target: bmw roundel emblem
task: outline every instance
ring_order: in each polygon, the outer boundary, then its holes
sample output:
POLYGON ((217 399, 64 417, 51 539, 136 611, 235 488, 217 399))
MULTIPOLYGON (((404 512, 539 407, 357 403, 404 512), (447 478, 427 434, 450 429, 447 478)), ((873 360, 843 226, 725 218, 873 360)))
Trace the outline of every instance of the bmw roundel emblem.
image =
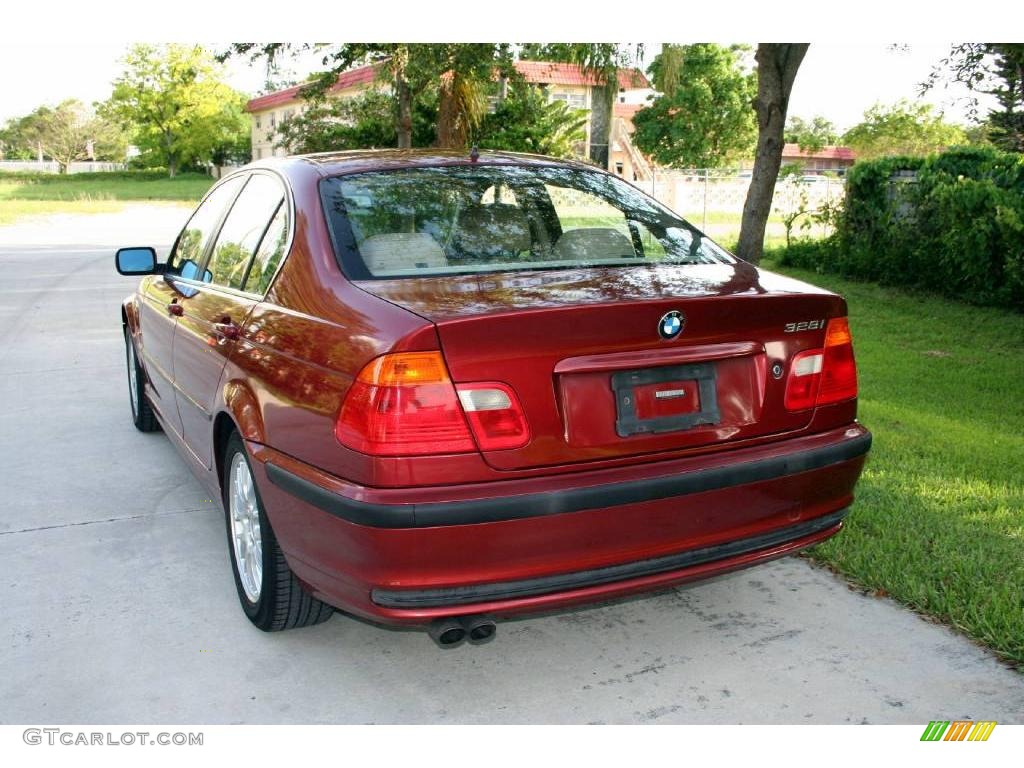
POLYGON ((672 339, 677 337, 683 329, 685 324, 685 315, 679 311, 673 310, 663 315, 659 320, 658 329, 659 335, 664 339, 672 339))

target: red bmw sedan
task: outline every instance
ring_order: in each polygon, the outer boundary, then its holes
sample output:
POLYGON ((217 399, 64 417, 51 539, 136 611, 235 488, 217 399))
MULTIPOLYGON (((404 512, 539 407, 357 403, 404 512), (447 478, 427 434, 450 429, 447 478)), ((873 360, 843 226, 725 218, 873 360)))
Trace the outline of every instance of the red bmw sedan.
POLYGON ((277 159, 249 165, 218 182, 193 213, 163 264, 151 248, 125 248, 116 255, 120 274, 145 276, 122 307, 131 411, 140 431, 162 429, 203 484, 223 502, 234 579, 243 611, 260 630, 278 630, 320 623, 337 609, 385 624, 423 625, 442 646, 490 640, 501 617, 626 596, 750 566, 815 544, 839 531, 872 441, 856 418, 857 376, 845 301, 835 294, 757 268, 732 256, 691 225, 620 178, 583 164, 508 153, 369 151, 277 159))

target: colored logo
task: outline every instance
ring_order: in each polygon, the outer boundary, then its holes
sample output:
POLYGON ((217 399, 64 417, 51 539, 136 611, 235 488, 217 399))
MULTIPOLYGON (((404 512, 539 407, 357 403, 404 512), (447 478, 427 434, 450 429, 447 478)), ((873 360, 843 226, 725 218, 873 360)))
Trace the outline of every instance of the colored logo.
POLYGON ((925 741, 987 741, 997 723, 993 721, 931 721, 926 728, 920 740, 925 741))
POLYGON ((685 317, 681 311, 670 311, 661 317, 658 326, 658 331, 660 336, 665 339, 672 339, 679 335, 683 329, 685 324, 685 317))

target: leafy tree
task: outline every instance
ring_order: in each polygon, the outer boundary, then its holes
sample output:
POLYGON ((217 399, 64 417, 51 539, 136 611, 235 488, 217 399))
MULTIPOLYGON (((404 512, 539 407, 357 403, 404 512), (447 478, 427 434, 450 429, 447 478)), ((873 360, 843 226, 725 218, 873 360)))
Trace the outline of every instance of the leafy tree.
POLYGON ((40 151, 37 145, 28 135, 30 125, 31 115, 19 117, 9 118, 0 130, 0 159, 19 160, 31 160, 37 157, 40 151))
POLYGON ((809 120, 796 116, 792 116, 787 120, 784 137, 786 143, 797 143, 802 151, 810 153, 818 152, 826 146, 831 146, 837 144, 839 137, 835 125, 827 119, 821 116, 816 116, 809 120))
POLYGON ((316 50, 322 52, 324 68, 303 91, 303 96, 313 102, 323 98, 336 81, 339 74, 357 64, 377 63, 382 80, 390 84, 394 93, 397 122, 397 146, 402 149, 413 146, 414 116, 419 102, 432 101, 438 103, 434 144, 443 147, 465 147, 469 134, 478 127, 486 110, 485 93, 494 76, 495 70, 506 71, 511 68, 511 49, 506 43, 446 43, 442 44, 370 43, 313 44, 295 46, 285 43, 266 44, 237 43, 221 56, 246 55, 252 60, 263 59, 271 63, 298 50, 316 50))
POLYGON ((115 82, 111 98, 104 106, 104 112, 132 132, 134 142, 142 151, 146 163, 167 167, 172 178, 183 165, 212 162, 215 154, 222 158, 238 150, 248 138, 248 121, 243 113, 244 97, 222 82, 222 69, 212 57, 199 46, 172 44, 160 46, 138 44, 130 48, 124 59, 124 71, 115 82))
POLYGON ((245 164, 251 160, 252 146, 250 118, 245 109, 248 99, 244 94, 234 91, 232 97, 235 103, 229 104, 223 116, 222 128, 210 151, 210 161, 217 167, 245 164))
MULTIPOLYGON (((394 95, 382 89, 376 88, 348 98, 338 99, 318 99, 293 116, 283 121, 277 128, 277 146, 284 147, 290 151, 302 153, 372 148, 395 147, 397 142, 398 126, 394 95)), ((419 101, 413 120, 412 143, 417 146, 428 145, 433 139, 435 132, 436 103, 419 101)))
MULTIPOLYGON (((991 110, 983 121, 988 127, 988 137, 994 145, 1009 151, 1024 152, 1024 43, 964 43, 953 46, 950 53, 932 72, 922 91, 935 86, 945 72, 954 81, 965 85, 974 92, 994 96, 1000 108, 991 110)), ((976 97, 971 102, 972 115, 977 119, 978 101, 976 97)))
POLYGON ((865 112, 863 121, 852 128, 843 135, 842 142, 856 151, 860 159, 872 159, 885 156, 922 156, 959 144, 966 143, 966 135, 961 127, 944 122, 940 114, 935 114, 931 105, 903 100, 891 106, 875 104, 865 112))
POLYGON ((493 113, 485 115, 478 130, 473 136, 474 143, 489 149, 526 152, 569 158, 577 154, 576 147, 586 139, 585 128, 587 117, 585 110, 573 109, 563 102, 550 101, 543 89, 519 80, 510 86, 504 98, 500 99, 493 113))
POLYGON ((964 132, 967 145, 975 147, 992 148, 995 146, 992 140, 991 127, 988 123, 976 123, 965 127, 964 132))
POLYGON ((763 252, 765 231, 780 167, 784 142, 784 129, 790 96, 795 78, 809 45, 793 43, 759 43, 756 52, 758 90, 754 101, 758 130, 754 165, 742 216, 741 228, 737 251, 742 258, 753 263, 759 263, 763 252))
POLYGON ((39 152, 57 162, 62 173, 66 173, 70 162, 84 159, 123 160, 126 152, 126 143, 123 135, 117 127, 77 100, 68 99, 53 107, 41 106, 28 115, 8 121, 8 126, 5 130, 6 141, 17 147, 14 151, 24 158, 30 158, 39 152))
POLYGON ((739 46, 725 47, 713 44, 696 44, 679 47, 681 55, 666 58, 666 50, 655 58, 650 68, 656 87, 665 94, 655 98, 651 105, 637 112, 633 119, 636 129, 633 139, 637 147, 663 165, 693 168, 719 167, 751 154, 756 137, 754 114, 751 104, 756 92, 756 75, 744 70, 741 57, 744 49, 739 46))

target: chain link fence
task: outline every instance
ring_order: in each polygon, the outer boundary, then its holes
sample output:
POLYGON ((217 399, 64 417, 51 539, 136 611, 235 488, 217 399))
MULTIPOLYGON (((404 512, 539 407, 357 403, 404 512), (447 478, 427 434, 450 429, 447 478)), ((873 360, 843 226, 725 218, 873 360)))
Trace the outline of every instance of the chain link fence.
MULTIPOLYGON (((714 238, 728 245, 738 238, 743 209, 751 179, 750 170, 697 169, 686 171, 655 170, 652 180, 632 182, 714 238)), ((845 197, 845 184, 840 177, 807 174, 782 178, 777 181, 766 236, 768 241, 785 242, 787 219, 796 216, 791 225, 793 233, 808 236, 823 236, 828 234, 828 226, 809 215, 838 203, 845 197)))

